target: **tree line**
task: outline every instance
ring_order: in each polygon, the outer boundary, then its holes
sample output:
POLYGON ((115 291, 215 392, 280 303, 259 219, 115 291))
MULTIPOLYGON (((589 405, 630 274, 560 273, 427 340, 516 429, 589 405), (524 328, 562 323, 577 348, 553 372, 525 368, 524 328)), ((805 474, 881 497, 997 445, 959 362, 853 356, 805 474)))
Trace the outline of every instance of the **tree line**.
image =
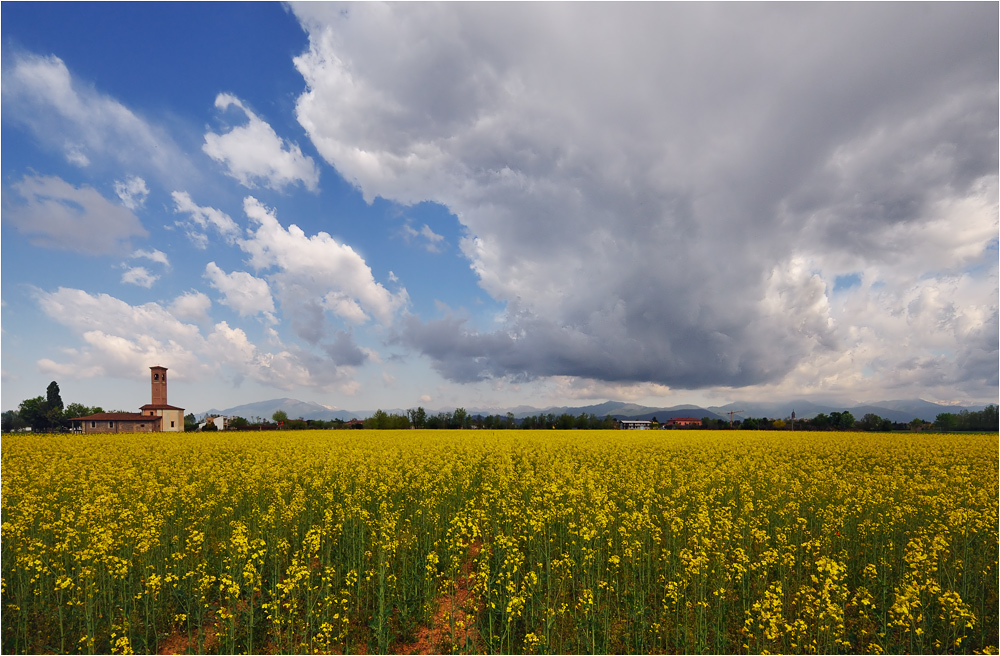
MULTIPOLYGON (((939 413, 933 423, 916 417, 908 422, 896 422, 873 413, 867 413, 859 421, 848 411, 827 414, 821 413, 811 418, 787 419, 776 419, 747 417, 741 420, 733 420, 732 428, 749 430, 800 430, 809 431, 852 430, 872 432, 907 431, 920 431, 931 430, 941 432, 964 431, 984 431, 995 432, 1000 430, 998 419, 998 406, 992 404, 980 411, 970 411, 966 409, 958 413, 939 413)), ((702 421, 702 427, 710 429, 729 429, 729 421, 704 417, 702 421)))
POLYGON ((503 414, 471 414, 464 408, 460 407, 451 412, 441 412, 431 415, 422 407, 406 410, 406 415, 388 413, 380 409, 362 422, 365 429, 405 429, 409 428, 426 429, 538 429, 545 428, 568 429, 606 429, 615 427, 615 420, 609 416, 600 419, 592 414, 575 416, 565 413, 558 416, 550 413, 526 417, 519 420, 510 412, 503 414))
POLYGON ((4 411, 0 420, 0 430, 7 432, 29 429, 34 432, 64 432, 70 429, 70 419, 105 412, 100 406, 90 407, 80 403, 71 403, 64 406, 58 383, 53 380, 47 387, 45 395, 23 400, 19 405, 17 410, 4 411))
MULTIPOLYGON (((273 414, 270 421, 257 417, 250 420, 240 417, 229 417, 228 424, 232 430, 317 429, 458 429, 614 429, 617 423, 610 415, 600 418, 592 414, 582 414, 575 416, 565 413, 558 415, 550 413, 516 419, 513 413, 499 414, 471 414, 464 408, 460 407, 451 412, 429 413, 422 407, 405 410, 405 414, 392 413, 379 409, 366 419, 346 421, 337 419, 327 421, 317 420, 290 419, 285 411, 279 410, 273 414)), ((194 414, 185 416, 186 430, 196 430, 198 425, 194 414)), ((215 430, 214 426, 208 424, 202 430, 215 430)))
MULTIPOLYGON (((543 413, 518 419, 510 411, 505 414, 471 415, 461 406, 452 412, 429 413, 422 407, 417 407, 400 414, 386 412, 380 409, 363 421, 289 419, 285 411, 279 410, 272 415, 270 422, 260 417, 250 418, 230 417, 228 427, 235 430, 314 429, 340 429, 355 428, 378 429, 515 429, 616 429, 616 420, 609 415, 602 418, 584 412, 579 415, 543 413)), ((998 405, 992 404, 981 410, 938 414, 933 423, 917 418, 905 423, 892 421, 870 412, 857 421, 850 411, 821 413, 811 418, 778 419, 747 417, 731 421, 707 417, 702 418, 701 429, 788 430, 822 431, 827 430, 854 430, 880 432, 905 430, 968 431, 998 431, 998 405)), ((3 412, 0 430, 7 432, 29 429, 34 432, 64 432, 70 429, 70 419, 105 412, 101 407, 74 403, 64 406, 58 383, 53 380, 46 389, 46 394, 22 401, 17 409, 3 412)), ((185 431, 199 429, 194 413, 185 416, 185 431)), ((215 424, 208 423, 202 430, 216 430, 215 424)), ((659 423, 654 416, 652 427, 659 428, 659 423)))

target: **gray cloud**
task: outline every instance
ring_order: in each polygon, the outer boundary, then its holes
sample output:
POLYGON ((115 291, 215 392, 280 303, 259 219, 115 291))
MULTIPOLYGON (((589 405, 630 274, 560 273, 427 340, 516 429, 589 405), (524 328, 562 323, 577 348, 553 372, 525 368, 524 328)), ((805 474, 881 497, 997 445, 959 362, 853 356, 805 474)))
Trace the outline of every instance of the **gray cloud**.
POLYGON ((55 176, 26 176, 11 187, 21 198, 21 203, 5 192, 3 199, 3 218, 36 245, 94 255, 109 255, 128 249, 129 239, 149 236, 138 218, 128 209, 108 200, 93 188, 86 185, 76 187, 55 176))
MULTIPOLYGON (((986 247, 997 237, 997 6, 988 4, 720 5, 716 4, 540 5, 321 5, 308 3, 294 8, 310 37, 310 50, 295 61, 308 86, 298 103, 298 117, 320 154, 371 199, 378 195, 407 204, 431 199, 453 210, 472 235, 461 244, 484 290, 508 306, 503 326, 477 331, 455 318, 426 322, 412 315, 400 324, 395 339, 428 356, 443 375, 457 381, 568 375, 608 381, 652 381, 682 388, 775 384, 807 365, 850 351, 860 358, 836 361, 846 369, 884 361, 916 374, 932 354, 950 350, 949 367, 960 361, 960 338, 928 316, 912 322, 911 353, 894 355, 877 327, 858 336, 857 317, 830 300, 835 276, 867 271, 871 282, 846 292, 861 303, 879 281, 884 306, 897 307, 919 281, 977 266, 997 275, 986 247)), ((996 311, 996 299, 979 286, 965 302, 996 311)), ((977 314, 975 330, 988 330, 988 314, 977 314)), ((962 375, 983 381, 977 366, 962 375)))
POLYGON ((337 331, 332 342, 323 347, 332 362, 339 366, 359 366, 365 363, 368 358, 367 354, 357 346, 351 333, 344 331, 337 331))

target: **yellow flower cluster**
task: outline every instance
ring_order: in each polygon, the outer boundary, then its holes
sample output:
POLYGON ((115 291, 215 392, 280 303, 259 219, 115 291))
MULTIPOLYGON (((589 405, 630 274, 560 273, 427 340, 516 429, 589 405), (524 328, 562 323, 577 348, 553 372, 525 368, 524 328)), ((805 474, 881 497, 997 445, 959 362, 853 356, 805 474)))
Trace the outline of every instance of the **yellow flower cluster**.
POLYGON ((995 652, 998 646, 998 447, 996 435, 917 435, 716 431, 313 431, 273 433, 97 435, 24 435, 5 437, 2 452, 2 652, 9 653, 293 652, 324 653, 412 651, 417 644, 436 651, 594 653, 790 653, 995 652))

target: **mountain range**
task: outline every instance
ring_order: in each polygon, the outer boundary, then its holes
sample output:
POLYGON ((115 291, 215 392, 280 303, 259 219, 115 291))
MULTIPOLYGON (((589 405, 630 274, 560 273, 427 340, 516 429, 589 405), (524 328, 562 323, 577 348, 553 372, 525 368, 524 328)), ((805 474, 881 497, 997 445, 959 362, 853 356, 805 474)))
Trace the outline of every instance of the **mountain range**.
MULTIPOLYGON (((618 419, 648 420, 655 417, 659 420, 682 417, 729 419, 732 411, 735 418, 757 417, 786 418, 794 411, 798 418, 810 418, 822 413, 849 411, 856 419, 861 419, 865 414, 872 413, 895 422, 908 422, 915 418, 933 422, 939 413, 981 410, 985 406, 964 406, 940 404, 919 399, 876 402, 850 406, 818 403, 804 400, 777 402, 738 402, 720 406, 703 407, 694 405, 681 405, 666 407, 652 407, 617 401, 608 401, 600 404, 574 407, 556 406, 541 409, 528 406, 519 406, 507 409, 487 408, 483 409, 467 408, 468 415, 505 415, 509 412, 519 419, 540 414, 569 415, 592 414, 598 417, 611 416, 618 419)), ((199 419, 208 416, 239 416, 253 421, 257 418, 270 419, 276 411, 283 410, 288 417, 325 421, 336 420, 364 419, 374 414, 374 410, 351 411, 289 398, 280 398, 241 405, 224 409, 211 409, 199 414, 199 419)), ((386 413, 405 414, 405 409, 383 408, 386 413)), ((427 411, 430 416, 442 412, 452 412, 454 408, 427 411)))

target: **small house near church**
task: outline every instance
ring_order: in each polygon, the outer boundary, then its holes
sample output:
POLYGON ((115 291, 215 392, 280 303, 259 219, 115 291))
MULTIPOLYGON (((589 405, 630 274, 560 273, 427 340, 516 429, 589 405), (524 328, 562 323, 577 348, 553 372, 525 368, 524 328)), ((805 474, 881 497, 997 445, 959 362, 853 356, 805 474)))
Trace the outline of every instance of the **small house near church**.
POLYGON ((100 413, 70 419, 85 433, 177 432, 182 432, 184 428, 183 408, 172 406, 167 403, 167 367, 153 366, 151 370, 151 403, 142 406, 139 413, 100 413))

